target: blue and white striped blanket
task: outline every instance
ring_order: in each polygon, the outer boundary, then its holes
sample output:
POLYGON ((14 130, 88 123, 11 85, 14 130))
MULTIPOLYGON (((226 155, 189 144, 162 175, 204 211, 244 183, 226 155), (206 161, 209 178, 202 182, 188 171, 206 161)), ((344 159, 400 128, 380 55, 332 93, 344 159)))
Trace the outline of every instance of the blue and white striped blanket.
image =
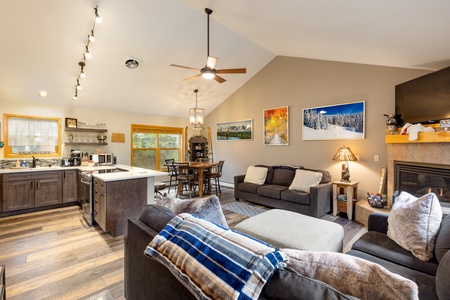
POLYGON ((145 250, 145 254, 158 260, 170 270, 175 277, 195 295, 197 299, 258 299, 264 285, 275 269, 279 267, 284 267, 287 256, 282 252, 263 242, 234 231, 220 227, 212 223, 195 217, 189 214, 183 213, 172 219, 166 226, 150 243, 145 250))

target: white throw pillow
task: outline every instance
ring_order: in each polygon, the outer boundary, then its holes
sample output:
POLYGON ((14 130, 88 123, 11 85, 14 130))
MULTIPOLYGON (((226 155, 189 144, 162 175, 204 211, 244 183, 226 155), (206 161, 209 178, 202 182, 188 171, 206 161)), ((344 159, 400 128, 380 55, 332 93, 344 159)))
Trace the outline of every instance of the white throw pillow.
POLYGON ((296 169, 295 176, 289 188, 289 190, 294 190, 301 191, 309 193, 310 191, 310 187, 315 186, 317 186, 320 182, 322 178, 323 173, 314 172, 300 169, 296 169))
POLYGON ((343 293, 352 296, 363 299, 419 299, 418 294, 418 287, 416 283, 400 275, 391 272, 380 265, 363 259, 342 253, 311 251, 305 251, 290 249, 281 249, 289 258, 286 266, 293 269, 302 275, 313 279, 322 281, 343 293))
POLYGON ((434 193, 430 193, 418 198, 403 191, 396 199, 388 218, 388 230, 387 235, 400 246, 409 251, 417 258, 423 261, 429 261, 433 256, 434 244, 439 230, 442 217, 442 210, 438 199, 434 193))
POLYGON ((264 167, 260 167, 250 166, 247 169, 246 176, 245 174, 244 182, 248 183, 252 183, 261 185, 265 182, 268 170, 268 169, 264 167))

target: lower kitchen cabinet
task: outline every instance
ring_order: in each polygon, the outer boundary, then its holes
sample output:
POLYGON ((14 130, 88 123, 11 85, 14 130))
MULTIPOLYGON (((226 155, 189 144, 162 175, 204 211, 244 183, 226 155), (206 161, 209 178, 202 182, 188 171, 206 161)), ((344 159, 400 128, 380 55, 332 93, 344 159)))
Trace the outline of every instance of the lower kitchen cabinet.
POLYGON ((128 218, 138 217, 144 207, 147 203, 147 178, 142 178, 126 180, 108 181, 106 182, 94 177, 94 219, 103 230, 107 232, 113 237, 124 235, 127 229, 127 222, 128 218))
POLYGON ((72 170, 67 170, 61 171, 63 185, 62 186, 62 191, 63 195, 62 200, 63 203, 74 202, 78 200, 77 198, 77 194, 78 170, 74 169, 70 169, 72 170))
POLYGON ((7 212, 12 211, 37 207, 51 205, 61 203, 62 201, 61 174, 57 171, 52 172, 35 172, 25 173, 3 174, 3 212, 7 212))

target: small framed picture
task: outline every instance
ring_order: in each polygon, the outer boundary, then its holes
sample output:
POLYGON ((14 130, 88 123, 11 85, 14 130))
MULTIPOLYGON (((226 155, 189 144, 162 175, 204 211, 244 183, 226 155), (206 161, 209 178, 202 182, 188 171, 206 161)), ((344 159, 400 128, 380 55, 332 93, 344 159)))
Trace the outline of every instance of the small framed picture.
POLYGON ((65 124, 66 128, 77 128, 77 119, 71 118, 65 118, 65 124))

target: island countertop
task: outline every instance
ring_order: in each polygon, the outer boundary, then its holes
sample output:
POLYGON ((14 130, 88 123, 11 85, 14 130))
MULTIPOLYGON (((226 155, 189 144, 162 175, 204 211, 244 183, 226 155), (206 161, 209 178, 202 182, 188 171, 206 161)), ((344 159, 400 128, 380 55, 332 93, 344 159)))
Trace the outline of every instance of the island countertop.
POLYGON ((127 172, 103 173, 93 174, 94 177, 100 179, 104 181, 112 181, 132 179, 165 176, 169 173, 154 170, 130 166, 129 165, 115 164, 117 165, 103 166, 94 167, 86 166, 75 166, 67 167, 53 166, 49 167, 25 168, 18 168, 0 169, 0 174, 16 173, 35 172, 58 171, 69 170, 74 169, 84 171, 92 171, 118 168, 128 170, 127 172))

